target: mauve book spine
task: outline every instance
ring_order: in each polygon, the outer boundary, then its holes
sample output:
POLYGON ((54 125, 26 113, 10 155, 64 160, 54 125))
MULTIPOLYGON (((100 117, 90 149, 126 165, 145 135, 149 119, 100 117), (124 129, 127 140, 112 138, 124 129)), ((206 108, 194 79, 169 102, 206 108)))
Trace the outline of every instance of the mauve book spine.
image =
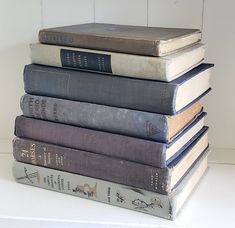
POLYGON ((42 96, 38 96, 26 94, 21 99, 21 108, 24 116, 58 122, 84 127, 95 129, 127 135, 163 142, 167 142, 169 140, 167 136, 168 129, 166 117, 164 115, 146 112, 137 111, 128 109, 124 109, 107 106, 88 103, 55 98, 42 96))
POLYGON ((16 138, 13 143, 13 153, 16 160, 23 162, 56 169, 69 172, 97 178, 139 188, 164 194, 169 193, 169 173, 168 168, 162 169, 123 160, 113 158, 93 153, 61 147, 29 140, 16 138))
POLYGON ((132 38, 134 39, 127 39, 115 37, 104 36, 104 37, 85 34, 71 33, 51 31, 45 30, 41 30, 39 33, 39 40, 41 43, 59 45, 77 47, 87 48, 92 49, 103 50, 104 45, 106 51, 110 51, 133 54, 151 56, 159 56, 159 51, 158 46, 159 42, 151 40, 147 40, 141 39, 143 40, 132 38))
POLYGON ((16 117, 15 128, 15 135, 19 137, 31 139, 61 146, 93 152, 135 162, 162 168, 166 166, 166 145, 162 143, 116 134, 83 128, 75 126, 58 123, 30 118, 22 116, 16 117))
POLYGON ((126 108, 156 113, 168 114, 171 115, 175 114, 174 98, 178 85, 148 80, 134 79, 95 73, 95 72, 78 71, 66 69, 31 64, 26 66, 24 72, 24 84, 25 92, 30 94, 61 98, 100 104, 117 107, 126 108))

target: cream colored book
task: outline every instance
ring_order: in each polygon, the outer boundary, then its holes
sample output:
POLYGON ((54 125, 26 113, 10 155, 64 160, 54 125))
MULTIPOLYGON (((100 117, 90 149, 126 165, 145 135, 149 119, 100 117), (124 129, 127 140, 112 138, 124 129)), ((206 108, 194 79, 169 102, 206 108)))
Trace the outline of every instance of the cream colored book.
POLYGON ((179 77, 201 63, 205 56, 205 46, 201 44, 194 45, 167 56, 159 57, 144 56, 120 53, 86 49, 52 45, 37 43, 31 45, 31 57, 32 63, 51 66, 69 68, 79 70, 87 70, 111 74, 121 76, 125 76, 135 78, 156 80, 165 81, 171 81, 179 77))

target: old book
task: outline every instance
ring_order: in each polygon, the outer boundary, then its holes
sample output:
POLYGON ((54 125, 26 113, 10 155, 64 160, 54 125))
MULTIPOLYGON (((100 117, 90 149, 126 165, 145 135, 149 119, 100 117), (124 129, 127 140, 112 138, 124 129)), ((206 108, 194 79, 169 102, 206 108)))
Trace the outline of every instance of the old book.
POLYGON ((42 96, 38 96, 27 94, 21 98, 21 108, 24 116, 64 123, 94 129, 116 133, 153 140, 156 141, 167 142, 171 141, 194 120, 195 120, 202 110, 202 105, 198 102, 197 102, 179 114, 171 116, 161 114, 138 111, 127 109, 89 103, 42 96))
POLYGON ((14 156, 16 160, 28 163, 34 163, 34 164, 60 170, 110 181, 117 183, 135 187, 164 194, 168 194, 171 192, 187 171, 194 163, 201 154, 205 151, 208 146, 208 141, 207 128, 204 128, 193 142, 175 159, 165 168, 159 168, 138 163, 124 160, 86 151, 76 150, 58 146, 51 144, 41 143, 34 140, 18 139, 16 138, 13 144, 14 152, 14 156))
POLYGON ((210 89, 209 81, 213 64, 202 64, 179 78, 169 83, 157 81, 135 79, 123 77, 117 77, 95 73, 79 71, 31 64, 26 66, 24 72, 24 85, 26 93, 37 95, 47 96, 67 99, 118 107, 157 113, 172 115, 177 113, 186 108, 206 94, 210 89))
POLYGON ((205 55, 205 48, 201 43, 194 46, 184 49, 181 51, 165 57, 153 57, 136 55, 124 54, 112 52, 108 52, 86 49, 68 47, 36 43, 31 45, 31 59, 32 63, 73 69, 78 70, 86 70, 106 73, 110 75, 129 76, 127 77, 146 79, 165 81, 172 81, 201 63, 205 55))
POLYGON ((170 143, 164 143, 132 137, 106 132, 83 128, 75 126, 41 120, 21 116, 16 118, 15 129, 15 135, 22 138, 26 138, 34 140, 71 148, 92 152, 122 159, 141 163, 158 167, 165 167, 187 147, 197 136, 203 127, 204 125, 204 117, 205 113, 202 113, 195 121, 182 132, 170 143))
POLYGON ((37 166, 19 162, 14 162, 13 171, 13 175, 18 183, 30 185, 72 195, 109 204, 161 217, 173 220, 182 207, 186 200, 195 188, 196 187, 207 168, 207 154, 205 152, 191 168, 173 192, 169 195, 165 195, 144 190, 128 186, 80 175, 37 166))
POLYGON ((86 23, 88 24, 83 24, 68 26, 53 28, 42 29, 39 33, 39 40, 41 43, 61 45, 67 46, 110 51, 142 55, 159 56, 165 55, 200 41, 201 39, 201 34, 200 30, 196 29, 167 28, 155 27, 120 25, 114 24, 92 23, 86 23))

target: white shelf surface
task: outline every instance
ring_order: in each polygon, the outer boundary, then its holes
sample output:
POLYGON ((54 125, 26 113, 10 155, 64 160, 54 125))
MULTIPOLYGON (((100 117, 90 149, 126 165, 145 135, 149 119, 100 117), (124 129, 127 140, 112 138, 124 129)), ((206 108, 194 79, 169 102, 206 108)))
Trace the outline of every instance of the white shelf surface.
MULTIPOLYGON (((208 166, 210 167, 198 186, 190 197, 175 221, 170 221, 145 214, 97 202, 59 193, 37 188, 16 183, 13 178, 11 172, 13 157, 9 151, 5 151, 1 148, 0 153, 0 228, 11 228, 37 228, 41 227, 52 228, 57 228, 64 227, 69 228, 80 227, 84 228, 91 227, 116 227, 152 227, 156 228, 183 227, 235 227, 234 207, 235 203, 235 196, 234 192, 235 186, 235 180, 234 176, 235 172, 234 151, 222 150, 217 150, 208 166), (222 160, 222 163, 216 159, 216 152, 222 160), (221 156, 221 152, 225 154, 225 157, 221 156)), ((5 143, 6 149, 11 148, 5 143)))

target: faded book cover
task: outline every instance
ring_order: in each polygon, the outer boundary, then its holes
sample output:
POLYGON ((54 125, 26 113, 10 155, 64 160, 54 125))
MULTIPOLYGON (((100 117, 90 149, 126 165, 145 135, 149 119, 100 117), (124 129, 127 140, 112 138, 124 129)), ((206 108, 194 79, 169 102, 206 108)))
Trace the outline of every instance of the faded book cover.
POLYGON ((94 23, 86 23, 88 24, 83 24, 52 28, 42 29, 39 33, 39 41, 43 43, 87 48, 110 51, 142 55, 159 56, 163 56, 193 44, 201 40, 201 34, 200 30, 196 29, 170 28, 123 25, 114 24, 94 23))

